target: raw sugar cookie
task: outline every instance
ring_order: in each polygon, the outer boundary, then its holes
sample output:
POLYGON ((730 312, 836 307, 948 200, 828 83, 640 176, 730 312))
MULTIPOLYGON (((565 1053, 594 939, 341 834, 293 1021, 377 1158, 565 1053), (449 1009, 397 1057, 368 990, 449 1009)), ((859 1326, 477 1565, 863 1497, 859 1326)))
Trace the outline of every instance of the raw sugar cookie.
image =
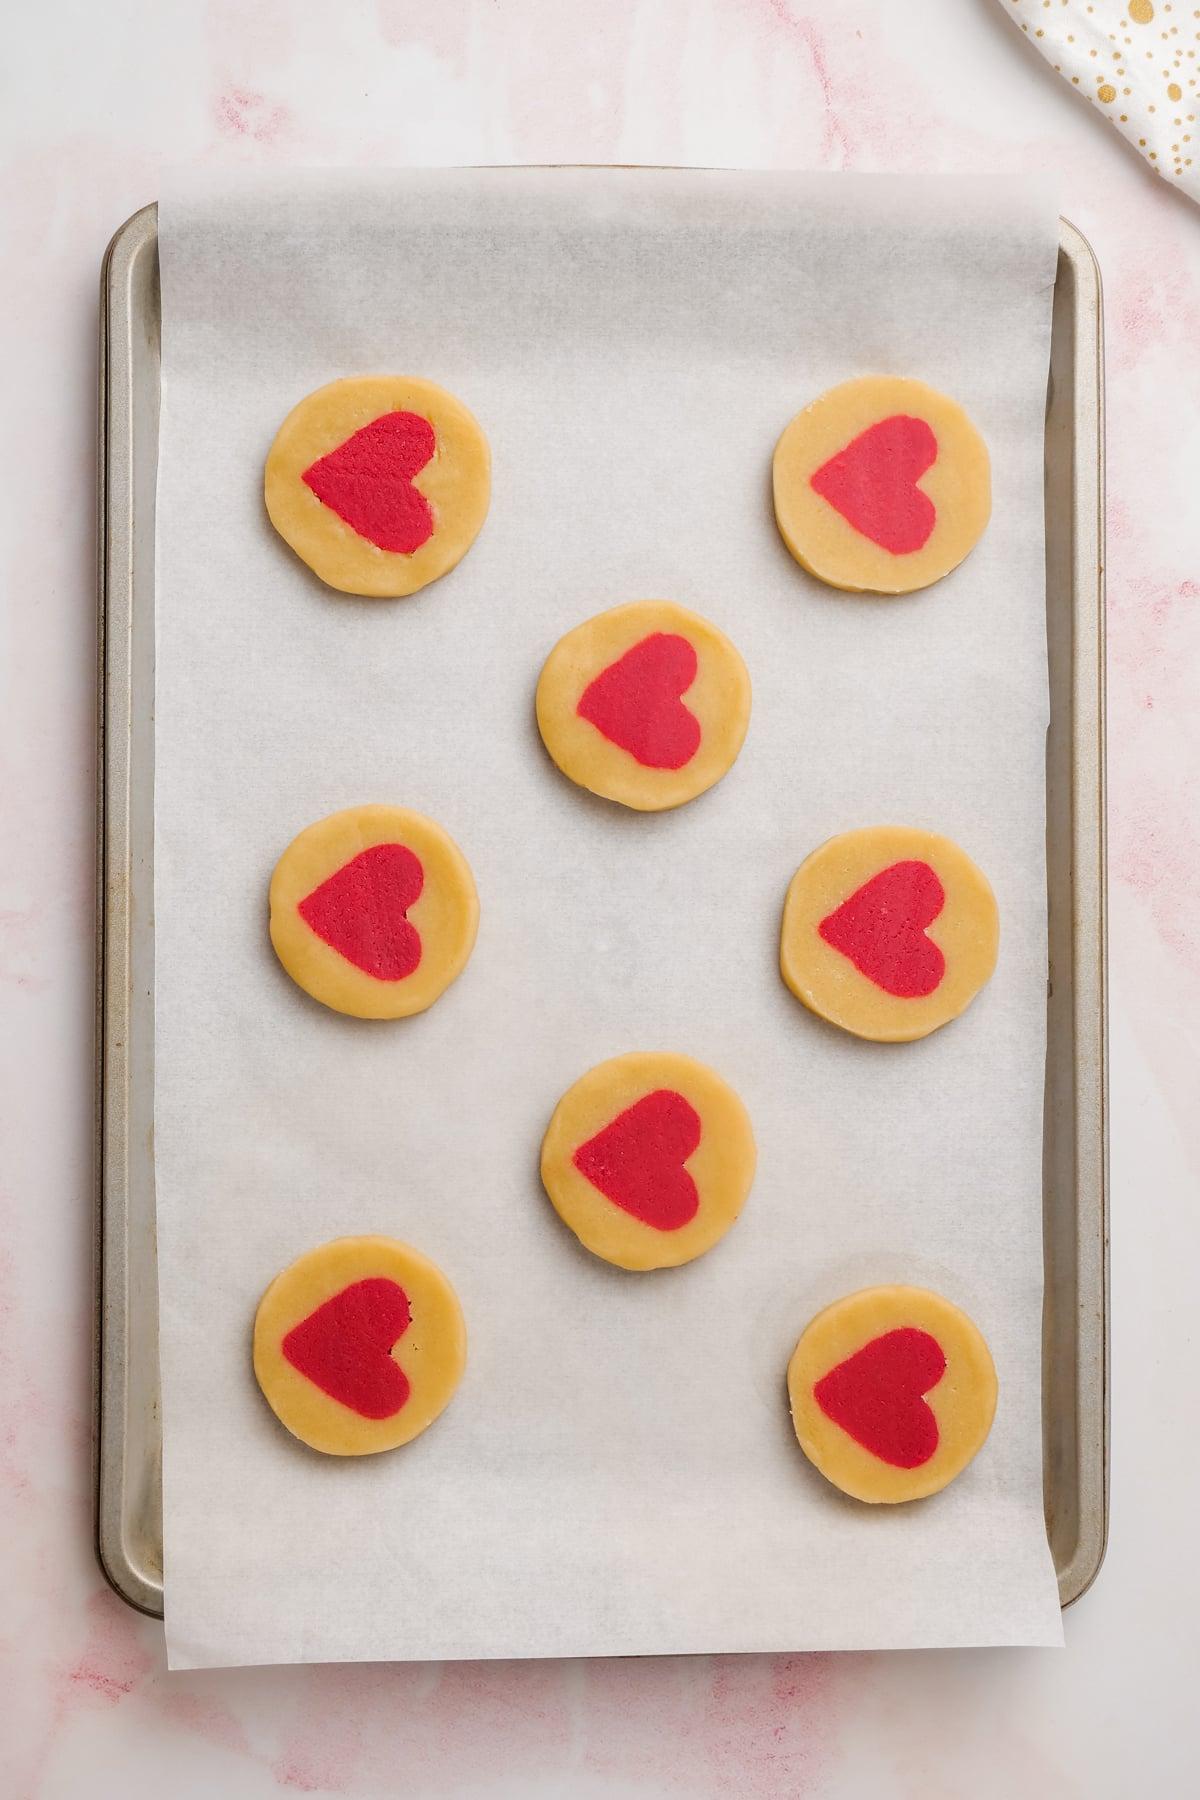
POLYGON ((595 1066, 569 1089, 557 1105, 541 1147, 541 1179, 556 1211, 589 1251, 622 1269, 647 1270, 686 1263, 710 1249, 733 1224, 747 1196, 755 1171, 756 1149, 749 1117, 739 1097, 712 1069, 687 1056, 669 1053, 630 1053, 595 1066))
POLYGON ((987 1439, 995 1411, 998 1385, 991 1357, 981 1333, 961 1310, 937 1294, 914 1286, 881 1286, 854 1293, 823 1310, 804 1330, 788 1366, 787 1382, 794 1429, 804 1454, 828 1480, 850 1496, 872 1503, 896 1503, 925 1497, 942 1489, 964 1469, 987 1439))
POLYGON ((418 1013, 431 1005, 463 969, 475 942, 479 909, 474 880, 464 857, 440 825, 418 813, 386 805, 363 805, 333 815, 307 828, 286 848, 273 873, 269 893, 271 941, 291 979, 314 998, 335 1011, 362 1018, 396 1018, 418 1013))
POLYGON ((547 750, 560 769, 579 786, 638 810, 655 811, 682 805, 715 784, 728 771, 743 744, 750 712, 750 679, 738 651, 714 625, 671 601, 645 600, 622 605, 586 621, 563 637, 548 656, 537 685, 537 722, 547 750))
POLYGON ((792 555, 811 573, 837 589, 904 594, 938 581, 964 559, 980 537, 991 513, 990 462, 984 441, 960 405, 922 382, 898 377, 868 376, 847 382, 826 392, 789 422, 776 447, 773 466, 774 503, 778 527, 792 555))
POLYGON ((396 1448, 421 1434, 447 1406, 462 1375, 467 1353, 463 1314, 451 1285, 432 1262, 406 1245, 378 1235, 336 1239, 303 1255, 274 1279, 259 1304, 254 1325, 253 1358, 255 1374, 269 1405, 289 1432, 316 1450, 339 1456, 365 1455, 396 1448))
POLYGON ((413 377, 377 376, 337 379, 304 398, 283 421, 267 457, 264 500, 272 523, 291 548, 326 584, 343 592, 374 597, 409 596, 451 570, 469 549, 485 520, 490 496, 490 453, 482 428, 461 401, 432 382, 413 377))
POLYGON ((800 866, 789 887, 782 917, 780 968, 788 987, 812 1011, 857 1036, 883 1042, 903 1042, 922 1037, 960 1015, 995 970, 1000 923, 995 898, 984 875, 958 846, 940 835, 909 827, 879 826, 844 833, 827 841, 800 866))

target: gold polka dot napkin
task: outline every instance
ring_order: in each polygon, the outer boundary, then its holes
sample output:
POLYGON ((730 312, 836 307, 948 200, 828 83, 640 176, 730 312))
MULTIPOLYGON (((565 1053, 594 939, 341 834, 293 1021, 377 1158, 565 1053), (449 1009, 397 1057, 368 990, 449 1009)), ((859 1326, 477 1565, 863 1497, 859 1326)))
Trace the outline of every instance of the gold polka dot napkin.
POLYGON ((1200 136, 1196 129, 1200 97, 1200 5, 1174 0, 1000 0, 1009 15, 1055 70, 1113 122, 1158 173, 1200 201, 1200 136))

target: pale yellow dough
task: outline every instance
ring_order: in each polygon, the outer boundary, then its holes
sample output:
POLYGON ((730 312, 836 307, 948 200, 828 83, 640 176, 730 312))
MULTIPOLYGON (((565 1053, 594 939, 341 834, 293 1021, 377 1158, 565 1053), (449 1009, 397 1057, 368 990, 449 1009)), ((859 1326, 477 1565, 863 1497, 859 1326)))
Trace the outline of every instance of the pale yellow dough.
POLYGON ((427 1428, 447 1406, 462 1376, 466 1359, 466 1325, 454 1290, 439 1269, 423 1255, 402 1243, 379 1235, 336 1239, 301 1256, 273 1280, 259 1304, 254 1324, 253 1369, 268 1404, 289 1432, 314 1449, 330 1455, 355 1456, 387 1451, 409 1442, 427 1428), (325 1303, 356 1282, 381 1277, 399 1284, 408 1300, 412 1320, 390 1352, 411 1384, 407 1401, 391 1418, 366 1418, 330 1396, 288 1361, 280 1347, 288 1333, 325 1303))
POLYGON ((597 1065, 580 1078, 559 1101, 544 1137, 541 1155, 541 1180, 557 1213, 590 1252, 623 1269, 643 1271, 681 1265, 709 1251, 735 1222, 749 1192, 756 1167, 756 1148, 750 1118, 738 1095, 712 1069, 690 1057, 673 1053, 628 1053, 597 1065), (574 1164, 575 1152, 638 1102, 660 1089, 681 1095, 700 1117, 701 1134, 698 1146, 682 1165, 694 1181, 700 1206, 689 1222, 665 1231, 634 1216, 599 1190, 574 1164))
POLYGON ((536 710, 540 734, 553 760, 570 779, 590 791, 639 811, 658 811, 680 806, 713 786, 728 771, 740 751, 748 727, 751 699, 750 679, 743 660, 729 639, 712 623, 672 601, 644 600, 622 605, 591 618, 567 633, 550 652, 537 685, 536 710), (627 749, 609 739, 576 709, 590 682, 645 639, 659 632, 684 637, 696 652, 696 678, 682 695, 682 705, 697 719, 701 734, 699 746, 686 764, 676 769, 645 766, 627 749))
POLYGON ((285 850, 274 870, 269 891, 271 941, 283 967, 304 991, 334 1011, 365 1019, 394 1019, 418 1013, 432 1005, 464 968, 475 942, 480 908, 472 873, 461 852, 441 826, 421 814, 389 805, 365 805, 341 811, 306 828, 285 850), (376 978, 351 962, 310 928, 297 909, 302 901, 352 859, 373 846, 396 843, 415 853, 424 870, 424 888, 406 916, 421 938, 421 959, 412 973, 396 981, 376 978))
POLYGON ((787 986, 810 1010, 859 1037, 882 1042, 906 1042, 921 1038, 960 1015, 993 974, 998 954, 999 914, 988 879, 959 847, 944 836, 909 827, 877 826, 844 833, 827 841, 807 858, 791 881, 784 906, 780 946, 780 968, 787 986), (820 923, 882 870, 907 859, 928 863, 942 884, 945 900, 942 911, 926 928, 926 935, 941 949, 946 965, 940 985, 928 995, 902 998, 885 991, 819 934, 820 923))
POLYGON ((941 1490, 961 1472, 981 1448, 991 1428, 997 1400, 997 1379, 985 1339, 967 1315, 943 1297, 924 1289, 897 1285, 866 1289, 839 1300, 817 1315, 802 1333, 787 1369, 787 1385, 794 1429, 804 1454, 831 1483, 853 1497, 871 1503, 896 1503, 922 1498, 941 1490), (886 1333, 905 1327, 916 1328, 937 1340, 947 1363, 940 1380, 922 1395, 937 1422, 938 1444, 931 1457, 915 1468, 901 1468, 879 1458, 825 1414, 813 1390, 829 1372, 886 1333))
POLYGON ((462 402, 433 382, 409 376, 346 377, 323 386, 298 403, 281 425, 267 457, 264 488, 266 509, 273 525, 292 549, 327 585, 342 592, 371 597, 410 596, 451 570, 471 547, 487 515, 490 493, 490 451, 481 426, 462 402), (430 503, 434 516, 433 535, 410 554, 386 551, 359 534, 312 492, 302 479, 305 470, 375 420, 390 411, 413 412, 430 421, 437 439, 433 458, 412 482, 430 503))
POLYGON ((984 440, 959 404, 921 381, 891 376, 865 376, 830 389, 792 419, 778 441, 773 460, 774 505, 779 530, 793 557, 812 574, 835 588, 895 595, 920 589, 944 577, 966 557, 985 529, 991 510, 990 460, 984 440), (937 458, 916 483, 934 504, 937 516, 933 531, 919 550, 895 554, 861 533, 810 485, 812 475, 865 431, 895 414, 924 419, 938 440, 937 458))

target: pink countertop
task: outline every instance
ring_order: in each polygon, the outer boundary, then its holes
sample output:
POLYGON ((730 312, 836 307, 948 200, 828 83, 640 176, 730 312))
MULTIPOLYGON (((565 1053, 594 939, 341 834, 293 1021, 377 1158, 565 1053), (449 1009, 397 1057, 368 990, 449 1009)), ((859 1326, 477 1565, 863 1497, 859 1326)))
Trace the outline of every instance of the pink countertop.
POLYGON ((1164 186, 1024 44, 994 0, 610 0, 587 9, 568 0, 389 0, 335 7, 304 0, 67 0, 15 11, 8 23, 0 128, 8 343, 0 466, 5 554, 0 763, 0 1539, 9 1549, 0 1629, 0 1768, 14 1797, 309 1794, 658 1800, 798 1796, 1063 1800, 1191 1791, 1197 1776, 1196 1335, 1192 1271, 1200 1251, 1200 1106, 1200 504, 1200 212, 1164 186), (1058 169, 1065 211, 1092 241, 1104 271, 1108 336, 1114 1407, 1112 1545, 1099 1584, 1067 1617, 1067 1651, 297 1669, 166 1676, 160 1627, 129 1612, 106 1588, 92 1559, 89 1447, 93 774, 95 289, 100 255, 116 224, 157 193, 165 168, 480 162, 640 161, 834 169, 1058 169))

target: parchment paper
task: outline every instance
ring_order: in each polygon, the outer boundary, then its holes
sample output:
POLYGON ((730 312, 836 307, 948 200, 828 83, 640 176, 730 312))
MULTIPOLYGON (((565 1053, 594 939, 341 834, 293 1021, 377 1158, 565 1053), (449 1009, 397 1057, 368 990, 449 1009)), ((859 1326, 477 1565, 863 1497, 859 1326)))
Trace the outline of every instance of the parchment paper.
POLYGON ((157 1164, 164 1418, 167 1629, 172 1666, 357 1658, 455 1658, 1061 1641, 1042 1515, 1040 1434, 1041 1148, 1045 975, 1042 431, 1057 220, 1049 195, 1007 182, 634 171, 455 171, 180 193, 160 208, 164 353, 157 596, 157 1164), (261 507, 261 465, 278 423, 298 398, 332 377, 384 370, 433 377, 474 409, 494 449, 493 509, 477 545, 453 574, 407 601, 349 600, 321 587, 273 533, 261 507), (994 520, 961 570, 923 594, 893 601, 840 595, 803 575, 776 536, 769 499, 770 452, 788 417, 830 384, 871 370, 921 376, 965 403, 993 453, 994 520), (997 976, 961 1021, 916 1045, 873 1047, 823 1025, 791 999, 776 971, 780 903, 797 863, 832 832, 888 820, 935 828, 962 842, 995 884, 1004 934, 997 976), (450 1274, 468 1317, 470 1366, 448 1413, 413 1446, 359 1462, 322 1458, 289 1439, 255 1389, 248 1346, 258 1296, 293 1256, 333 1236, 374 1230, 414 1243, 450 1274), (714 1251, 680 1271, 627 1276, 580 1251, 540 1193, 538 1141, 559 1094, 593 1063, 630 1048, 680 1048, 716 1066, 748 1104, 760 1146, 759 1176, 740 1222, 714 1251), (932 1286, 962 1305, 988 1336, 1001 1380, 996 1427, 973 1467, 936 1499, 873 1510, 839 1497, 799 1455, 784 1402, 784 1365, 810 1315, 843 1292, 893 1278, 932 1286), (267 943, 265 890, 275 859, 299 829, 337 808, 378 799, 418 808, 445 824, 473 865, 483 905, 478 945, 464 976, 426 1016, 383 1026, 335 1017, 289 983, 267 943), (712 793, 674 813, 644 817, 590 798, 555 772, 537 740, 531 699, 542 659, 562 632, 601 609, 640 596, 671 596, 716 621, 742 650, 754 683, 754 715, 741 759, 712 793))

